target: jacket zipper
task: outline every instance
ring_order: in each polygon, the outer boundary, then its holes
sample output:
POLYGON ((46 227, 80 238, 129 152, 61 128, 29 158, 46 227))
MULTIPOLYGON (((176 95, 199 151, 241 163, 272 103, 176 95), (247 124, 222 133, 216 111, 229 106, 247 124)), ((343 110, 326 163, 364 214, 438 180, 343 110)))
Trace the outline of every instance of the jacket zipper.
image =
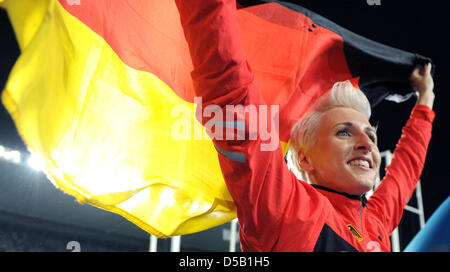
POLYGON ((358 228, 361 232, 361 233, 363 232, 362 227, 362 215, 363 209, 364 207, 368 209, 369 209, 367 205, 367 198, 366 200, 365 196, 362 196, 360 208, 359 215, 359 219, 358 228))
POLYGON ((362 210, 363 206, 362 202, 360 206, 359 219, 358 228, 362 234, 363 231, 362 230, 361 220, 362 216, 362 210))

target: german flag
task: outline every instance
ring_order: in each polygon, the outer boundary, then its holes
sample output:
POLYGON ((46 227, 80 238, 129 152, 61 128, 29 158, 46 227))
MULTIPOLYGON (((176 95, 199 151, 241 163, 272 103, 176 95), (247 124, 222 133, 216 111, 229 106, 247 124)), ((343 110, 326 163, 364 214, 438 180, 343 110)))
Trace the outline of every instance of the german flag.
MULTIPOLYGON (((164 237, 198 232, 224 223, 236 217, 236 208, 223 180, 215 148, 199 122, 195 120, 196 108, 191 72, 192 62, 174 1, 148 0, 0 0, 0 4, 7 10, 22 53, 12 70, 2 95, 2 101, 12 117, 21 136, 31 152, 43 159, 47 175, 54 185, 78 200, 121 215, 153 235, 164 237)), ((386 97, 405 97, 411 94, 408 78, 415 64, 430 62, 427 58, 380 44, 357 35, 310 11, 294 4, 277 1, 239 1, 237 10, 244 50, 267 103, 280 106, 280 139, 285 151, 289 141, 289 133, 292 123, 303 115, 315 101, 337 81, 349 80, 363 91, 374 105, 386 97)))

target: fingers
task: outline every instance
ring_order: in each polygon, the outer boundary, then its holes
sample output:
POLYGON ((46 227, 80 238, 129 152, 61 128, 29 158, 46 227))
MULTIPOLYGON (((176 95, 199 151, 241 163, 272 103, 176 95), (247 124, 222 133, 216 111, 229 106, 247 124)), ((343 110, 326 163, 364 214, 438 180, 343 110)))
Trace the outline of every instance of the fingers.
POLYGON ((419 65, 417 65, 414 69, 410 76, 410 79, 413 80, 417 80, 423 77, 422 72, 421 74, 422 67, 419 65))
POLYGON ((425 72, 426 76, 427 74, 431 74, 431 71, 432 67, 431 63, 427 63, 425 66, 425 72))
POLYGON ((418 64, 414 69, 412 73, 412 76, 415 77, 420 77, 421 73, 420 74, 421 68, 420 64, 419 66, 418 64))
POLYGON ((416 66, 411 74, 410 79, 411 86, 413 91, 417 92, 417 93, 419 97, 426 93, 432 92, 434 85, 433 79, 431 75, 431 71, 432 67, 431 63, 429 63, 422 65, 418 65, 416 66))
POLYGON ((429 75, 431 75, 431 71, 432 67, 431 63, 428 63, 424 65, 416 65, 411 75, 412 77, 419 78, 429 75))

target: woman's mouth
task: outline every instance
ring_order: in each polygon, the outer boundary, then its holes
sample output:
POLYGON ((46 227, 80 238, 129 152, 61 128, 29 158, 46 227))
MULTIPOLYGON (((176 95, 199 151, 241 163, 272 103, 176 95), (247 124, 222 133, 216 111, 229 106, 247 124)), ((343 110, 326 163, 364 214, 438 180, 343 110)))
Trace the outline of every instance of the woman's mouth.
POLYGON ((356 158, 349 161, 348 164, 352 167, 360 169, 367 171, 371 170, 372 169, 370 160, 369 160, 365 158, 356 158))

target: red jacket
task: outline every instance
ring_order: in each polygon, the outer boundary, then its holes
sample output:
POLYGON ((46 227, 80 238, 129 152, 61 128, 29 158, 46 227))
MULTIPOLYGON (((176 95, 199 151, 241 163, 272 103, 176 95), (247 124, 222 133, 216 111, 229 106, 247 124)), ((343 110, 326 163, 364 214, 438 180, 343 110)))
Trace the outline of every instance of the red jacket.
MULTIPOLYGON (((240 225, 240 235, 242 250, 248 251, 390 251, 390 235, 399 223, 404 208, 413 192, 422 171, 431 134, 434 112, 426 106, 418 105, 413 110, 410 118, 403 130, 403 134, 395 150, 391 164, 386 170, 386 174, 378 188, 366 203, 365 198, 337 192, 326 188, 314 187, 298 179, 288 169, 283 157, 282 147, 278 144, 276 149, 267 151, 262 150, 261 145, 266 144, 271 140, 263 140, 250 122, 249 114, 237 114, 237 122, 245 122, 245 140, 223 140, 213 139, 218 155, 223 175, 229 190, 235 201, 240 225), (259 136, 253 139, 254 134, 259 136)), ((176 0, 186 38, 188 42, 194 67, 192 74, 196 95, 202 97, 203 108, 211 104, 218 105, 225 111, 226 105, 255 105, 259 114, 266 114, 257 106, 265 104, 241 47, 234 0, 194 0, 188 1, 176 0)), ((215 130, 230 128, 235 135, 240 134, 237 123, 223 123, 222 127, 216 123, 215 130)), ((203 124, 210 119, 203 118, 203 124)), ((267 117, 274 117, 268 112, 267 117)))

